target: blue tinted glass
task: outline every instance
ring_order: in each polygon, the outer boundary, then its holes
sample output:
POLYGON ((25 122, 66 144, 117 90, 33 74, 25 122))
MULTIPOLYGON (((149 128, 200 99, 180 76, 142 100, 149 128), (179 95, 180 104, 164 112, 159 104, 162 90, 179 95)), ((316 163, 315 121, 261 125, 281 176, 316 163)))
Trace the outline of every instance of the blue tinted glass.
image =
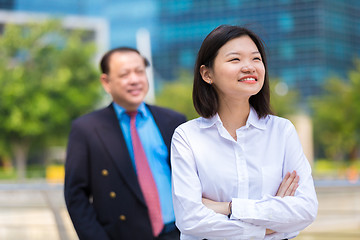
POLYGON ((313 84, 324 81, 329 72, 335 72, 343 76, 352 68, 354 56, 360 56, 360 20, 359 16, 360 8, 360 1, 354 0, 343 1, 331 0, 324 1, 308 0, 297 1, 289 0, 188 0, 181 1, 169 0, 134 0, 130 1, 106 0, 18 0, 14 2, 14 9, 22 12, 67 15, 92 16, 105 19, 109 24, 109 30, 110 48, 124 45, 136 47, 136 34, 139 28, 146 28, 150 31, 153 62, 157 75, 164 80, 176 80, 179 69, 185 69, 192 73, 196 54, 205 36, 213 29, 221 24, 228 24, 245 25, 252 29, 264 39, 269 53, 269 74, 274 77, 284 77, 286 81, 291 82, 305 93, 310 93, 313 84), (304 71, 312 72, 304 77, 304 71))
POLYGON ((287 13, 283 13, 279 16, 278 21, 278 22, 280 30, 282 30, 286 32, 289 32, 293 30, 294 26, 293 18, 291 14, 287 13))

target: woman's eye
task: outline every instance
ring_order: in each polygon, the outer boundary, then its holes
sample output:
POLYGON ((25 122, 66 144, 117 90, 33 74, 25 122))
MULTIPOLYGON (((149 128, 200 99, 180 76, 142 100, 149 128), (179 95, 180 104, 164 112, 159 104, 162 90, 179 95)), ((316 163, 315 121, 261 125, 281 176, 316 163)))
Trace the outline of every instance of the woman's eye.
POLYGON ((240 61, 240 59, 238 58, 234 58, 229 61, 240 61))
POLYGON ((261 61, 261 58, 259 57, 255 57, 254 60, 259 61, 261 61))

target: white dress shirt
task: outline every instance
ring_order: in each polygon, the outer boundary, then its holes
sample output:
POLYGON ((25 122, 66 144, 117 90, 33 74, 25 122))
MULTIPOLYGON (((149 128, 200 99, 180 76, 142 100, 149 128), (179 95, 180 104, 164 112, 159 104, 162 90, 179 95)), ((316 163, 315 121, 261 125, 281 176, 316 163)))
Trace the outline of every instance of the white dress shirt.
POLYGON ((291 122, 283 118, 270 115, 265 118, 259 119, 255 110, 251 108, 246 125, 236 130, 237 140, 236 142, 223 126, 220 117, 216 115, 208 119, 201 117, 187 122, 181 125, 176 129, 172 140, 171 155, 174 207, 177 225, 181 232, 181 240, 205 239, 281 239, 294 237, 303 229, 313 222, 317 214, 318 203, 311 173, 311 167, 303 152, 297 133, 291 122), (300 178, 299 185, 294 196, 280 197, 275 197, 276 193, 285 174, 295 169, 300 178), (230 219, 224 215, 216 213, 202 204, 202 197, 221 202, 227 202, 232 201, 232 214, 230 219), (270 235, 264 235, 267 228, 278 232, 270 235))

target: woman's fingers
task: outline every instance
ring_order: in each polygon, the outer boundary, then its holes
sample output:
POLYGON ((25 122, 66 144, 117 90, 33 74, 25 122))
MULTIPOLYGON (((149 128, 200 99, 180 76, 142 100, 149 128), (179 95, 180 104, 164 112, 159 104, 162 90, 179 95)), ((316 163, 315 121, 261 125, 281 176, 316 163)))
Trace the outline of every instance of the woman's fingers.
POLYGON ((292 190, 294 191, 292 191, 290 196, 294 196, 297 189, 299 185, 300 184, 296 184, 295 188, 292 190))
POLYGON ((297 175, 291 183, 289 187, 285 192, 284 196, 294 196, 296 190, 298 185, 299 180, 299 176, 297 175))
POLYGON ((284 197, 285 196, 294 196, 296 190, 298 186, 299 178, 299 177, 296 172, 297 171, 293 171, 291 174, 288 172, 281 183, 277 193, 276 196, 284 197))
POLYGON ((294 170, 290 175, 289 171, 285 176, 280 186, 276 195, 277 196, 284 197, 285 195, 285 193, 291 184, 294 178, 295 178, 295 175, 294 170))
POLYGON ((290 172, 287 172, 284 178, 281 183, 280 188, 279 186, 278 193, 279 191, 279 190, 283 188, 286 182, 289 178, 290 176, 290 172))

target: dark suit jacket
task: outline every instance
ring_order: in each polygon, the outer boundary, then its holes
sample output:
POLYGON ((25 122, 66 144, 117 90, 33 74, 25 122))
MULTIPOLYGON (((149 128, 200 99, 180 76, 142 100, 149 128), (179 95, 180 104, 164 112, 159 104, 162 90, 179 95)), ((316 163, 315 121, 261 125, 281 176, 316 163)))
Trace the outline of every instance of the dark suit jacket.
MULTIPOLYGON (((153 239, 151 227, 147 209, 128 151, 123 135, 114 110, 112 104, 106 108, 84 115, 73 122, 69 138, 65 168, 65 180, 64 191, 66 204, 71 218, 80 240, 96 240, 121 239, 142 240, 153 239)), ((168 109, 147 105, 152 113, 170 153, 171 138, 176 127, 186 121, 185 116, 168 109)))

